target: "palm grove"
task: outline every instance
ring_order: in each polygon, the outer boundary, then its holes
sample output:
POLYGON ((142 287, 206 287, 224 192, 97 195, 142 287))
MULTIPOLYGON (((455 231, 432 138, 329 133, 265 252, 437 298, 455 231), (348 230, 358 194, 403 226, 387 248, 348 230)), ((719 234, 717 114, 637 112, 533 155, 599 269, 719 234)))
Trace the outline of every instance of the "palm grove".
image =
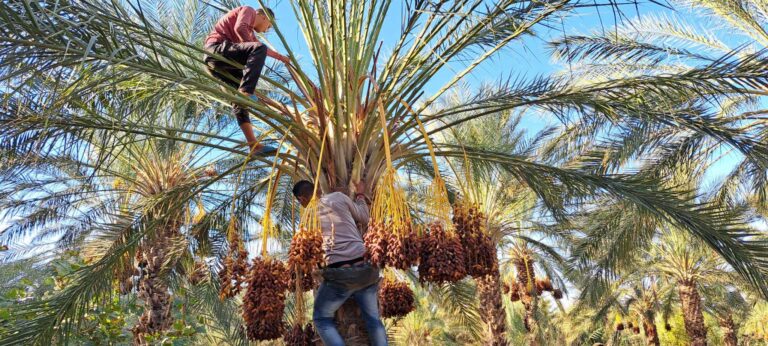
MULTIPOLYGON (((229 1, 6 1, 0 4, 0 65, 3 84, 0 118, 3 229, 3 296, 0 307, 0 344, 121 343, 247 344, 252 341, 304 345, 313 283, 300 256, 290 255, 291 243, 308 245, 313 238, 312 208, 300 210, 289 192, 295 180, 316 180, 322 192, 349 191, 353 183, 362 180, 375 201, 367 240, 373 261, 387 267, 380 297, 390 339, 395 343, 436 344, 736 344, 766 339, 768 246, 760 228, 766 210, 768 153, 762 119, 768 58, 763 51, 766 4, 755 0, 697 0, 647 4, 667 15, 627 18, 634 8, 611 2, 577 1, 318 1, 290 1, 302 41, 283 35, 278 21, 271 39, 288 51, 295 69, 270 68, 256 92, 262 101, 247 99, 208 75, 200 62, 201 42, 218 16, 240 4, 229 1), (561 35, 548 43, 549 52, 566 66, 562 73, 534 77, 512 67, 510 74, 473 88, 465 83, 490 58, 513 59, 526 41, 562 26, 574 15, 603 15, 610 8, 621 25, 582 36, 561 35), (265 141, 280 149, 273 155, 248 157, 228 116, 228 104, 236 101, 249 106, 265 141), (674 8, 723 23, 720 32, 704 32, 675 17, 674 8), (271 292, 280 316, 266 324, 267 307, 258 304, 257 293, 271 292), (530 134, 521 119, 534 116, 552 120, 553 126, 530 134), (721 161, 733 162, 726 176, 713 183, 705 175, 721 161), (381 30, 392 17, 399 21, 397 36, 381 30), (291 50, 306 46, 309 56, 300 62, 291 50)), ((359 331, 345 330, 350 345, 360 340, 359 331)), ((356 319, 352 305, 340 318, 356 319)))

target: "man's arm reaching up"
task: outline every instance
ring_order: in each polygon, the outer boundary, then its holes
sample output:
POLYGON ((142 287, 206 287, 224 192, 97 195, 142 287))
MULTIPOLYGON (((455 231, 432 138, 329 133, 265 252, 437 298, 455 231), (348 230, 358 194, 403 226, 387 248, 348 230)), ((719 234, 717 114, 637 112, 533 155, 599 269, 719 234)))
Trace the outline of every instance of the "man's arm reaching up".
POLYGON ((364 196, 359 195, 355 197, 354 201, 350 198, 345 195, 345 200, 351 215, 356 222, 363 224, 367 224, 369 220, 369 209, 365 201, 364 196))

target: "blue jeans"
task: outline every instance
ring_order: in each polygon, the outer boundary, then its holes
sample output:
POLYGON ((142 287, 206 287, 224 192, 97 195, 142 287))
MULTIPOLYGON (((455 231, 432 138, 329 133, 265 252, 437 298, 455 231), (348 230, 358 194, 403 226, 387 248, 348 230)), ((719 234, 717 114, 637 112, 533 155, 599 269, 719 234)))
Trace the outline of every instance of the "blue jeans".
POLYGON ((380 317, 378 305, 378 282, 367 287, 357 290, 349 290, 324 280, 320 286, 314 304, 313 319, 317 332, 326 346, 343 346, 344 342, 336 327, 334 319, 334 314, 348 298, 353 297, 361 311, 372 346, 387 346, 387 337, 385 329, 380 317))

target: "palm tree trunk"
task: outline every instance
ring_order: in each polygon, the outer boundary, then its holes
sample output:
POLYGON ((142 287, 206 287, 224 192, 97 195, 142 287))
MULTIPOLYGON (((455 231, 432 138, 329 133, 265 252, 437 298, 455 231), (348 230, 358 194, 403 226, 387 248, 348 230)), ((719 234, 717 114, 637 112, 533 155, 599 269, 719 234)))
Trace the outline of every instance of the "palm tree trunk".
POLYGON ((678 281, 678 291, 682 305, 682 309, 686 331, 690 339, 692 346, 706 346, 707 332, 703 316, 701 300, 696 286, 696 282, 688 279, 678 281))
POLYGON ((518 290, 520 293, 520 299, 525 309, 524 322, 525 327, 528 332, 527 340, 529 345, 535 346, 539 345, 538 334, 538 324, 536 320, 537 305, 538 301, 535 280, 535 275, 532 258, 528 254, 524 254, 519 257, 512 260, 516 269, 518 290))
POLYGON ((345 345, 352 346, 362 346, 370 344, 364 320, 363 321, 362 315, 354 299, 348 299, 336 313, 336 321, 339 332, 345 341, 345 345))
POLYGON ((718 319, 723 332, 724 338, 724 344, 727 346, 738 346, 737 329, 733 320, 732 316, 729 312, 726 316, 720 316, 718 319))
POLYGON ((169 253, 173 246, 174 242, 180 240, 178 236, 181 223, 181 217, 167 225, 167 226, 139 249, 139 256, 143 257, 138 261, 144 272, 140 279, 138 286, 138 297, 144 301, 145 311, 139 319, 138 323, 132 329, 135 345, 147 345, 145 336, 159 333, 169 328, 172 322, 171 309, 172 298, 168 287, 162 277, 162 271, 170 265, 166 261, 175 262, 169 253))
POLYGON ((657 329, 654 320, 653 312, 650 312, 650 317, 647 312, 644 317, 643 324, 646 337, 646 344, 649 346, 660 346, 660 342, 657 329))
POLYGON ((502 304, 500 285, 500 275, 498 269, 489 274, 477 280, 477 284, 480 300, 480 307, 481 317, 488 327, 489 331, 486 344, 492 346, 507 346, 506 333, 506 314, 502 304))

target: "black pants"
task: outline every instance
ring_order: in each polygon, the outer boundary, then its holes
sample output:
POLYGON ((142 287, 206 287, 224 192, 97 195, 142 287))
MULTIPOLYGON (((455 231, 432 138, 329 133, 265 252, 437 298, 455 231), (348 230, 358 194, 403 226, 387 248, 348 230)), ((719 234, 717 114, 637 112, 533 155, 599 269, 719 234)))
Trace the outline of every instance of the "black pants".
MULTIPOLYGON (((245 66, 242 70, 233 66, 226 62, 218 60, 205 54, 204 60, 208 71, 211 75, 240 90, 250 94, 253 94, 264 66, 267 54, 267 47, 258 42, 233 43, 225 41, 225 42, 210 44, 205 46, 205 50, 222 56, 245 66)), ((239 125, 250 122, 247 107, 233 102, 233 113, 236 118, 239 125)))

